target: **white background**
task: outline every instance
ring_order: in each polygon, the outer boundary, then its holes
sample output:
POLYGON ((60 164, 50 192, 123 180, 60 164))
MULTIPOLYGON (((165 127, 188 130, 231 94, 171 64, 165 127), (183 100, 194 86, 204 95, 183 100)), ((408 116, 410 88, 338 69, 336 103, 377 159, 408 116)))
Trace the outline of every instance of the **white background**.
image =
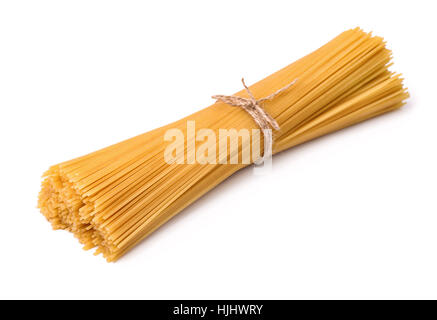
POLYGON ((266 299, 347 298, 437 298, 437 269, 436 140, 437 136, 435 14, 432 1, 163 1, 88 1, 0 1, 1 216, 0 247, 0 298, 121 298, 170 299, 213 298, 266 299), (395 70, 403 73, 412 97, 403 109, 295 148, 274 157, 272 174, 255 177, 251 168, 241 171, 184 211, 115 264, 84 251, 72 235, 62 231, 54 232, 36 207, 41 175, 50 165, 76 157, 173 121, 211 104, 211 94, 232 93, 241 89, 240 79, 243 75, 250 84, 316 49, 344 30, 357 26, 385 37, 394 53, 395 70))

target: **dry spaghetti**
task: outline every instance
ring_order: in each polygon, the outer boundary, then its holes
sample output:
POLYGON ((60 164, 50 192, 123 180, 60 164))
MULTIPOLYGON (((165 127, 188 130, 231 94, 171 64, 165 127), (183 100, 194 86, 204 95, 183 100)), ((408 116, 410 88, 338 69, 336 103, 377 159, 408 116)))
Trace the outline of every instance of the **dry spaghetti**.
MULTIPOLYGON (((87 249, 96 248, 96 254, 101 253, 109 261, 115 261, 172 217, 238 170, 249 165, 245 163, 225 164, 175 163, 168 163, 163 160, 167 144, 163 140, 166 131, 173 128, 184 130, 188 121, 195 121, 198 128, 211 128, 216 134, 221 129, 258 129, 258 124, 241 108, 236 108, 222 102, 217 103, 176 122, 84 156, 52 166, 44 175, 38 205, 42 212, 55 229, 65 229, 71 231, 87 249)), ((408 95, 399 75, 389 71, 391 51, 386 48, 383 39, 364 32, 358 28, 344 32, 316 51, 251 86, 250 90, 256 98, 269 96, 295 79, 300 80, 273 99, 263 102, 263 108, 278 123, 280 130, 274 132, 273 154, 288 148, 401 107, 408 95)), ((236 155, 240 156, 246 151, 243 142, 239 141, 236 155)), ((252 136, 252 140, 259 143, 263 150, 263 136, 252 136)), ((220 149, 216 158, 231 158, 231 154, 220 154, 220 149)), ((239 91, 236 96, 249 98, 246 91, 239 91)))

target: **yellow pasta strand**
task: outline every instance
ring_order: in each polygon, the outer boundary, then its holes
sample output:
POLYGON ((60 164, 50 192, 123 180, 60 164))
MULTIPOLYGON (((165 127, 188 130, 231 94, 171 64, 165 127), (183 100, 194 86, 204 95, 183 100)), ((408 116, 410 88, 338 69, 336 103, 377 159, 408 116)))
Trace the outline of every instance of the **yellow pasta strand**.
MULTIPOLYGON (((163 160, 167 144, 163 138, 167 130, 176 128, 186 132, 187 121, 194 121, 196 128, 209 128, 219 137, 219 129, 257 129, 256 123, 244 110, 219 102, 176 122, 81 157, 52 166, 44 175, 38 206, 55 229, 63 229, 73 232, 86 249, 97 248, 96 254, 101 253, 109 261, 115 261, 168 220, 225 179, 248 164, 239 163, 235 164, 188 164, 185 145, 184 164, 170 164, 163 160)), ((409 96, 403 85, 400 76, 389 71, 391 55, 382 38, 364 32, 358 28, 344 32, 319 49, 249 87, 256 98, 265 97, 288 84, 295 79, 299 79, 291 88, 263 104, 266 111, 278 122, 281 130, 274 132, 273 154, 307 141, 401 107, 409 96)), ((260 152, 263 152, 263 137, 252 135, 252 143, 260 144, 260 152)), ((238 141, 238 158, 246 151, 247 144, 238 141)), ((217 150, 217 160, 232 156, 217 150)), ((242 90, 236 96, 247 97, 247 93, 242 90)))

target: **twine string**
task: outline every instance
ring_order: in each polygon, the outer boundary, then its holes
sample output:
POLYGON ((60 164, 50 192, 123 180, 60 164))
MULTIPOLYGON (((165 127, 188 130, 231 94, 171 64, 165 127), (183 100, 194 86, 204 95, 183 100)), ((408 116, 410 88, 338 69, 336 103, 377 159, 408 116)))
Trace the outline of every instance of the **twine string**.
POLYGON ((262 130, 264 138, 264 155, 255 161, 256 164, 262 164, 267 158, 271 156, 273 143, 272 129, 278 131, 280 128, 276 120, 272 117, 263 109, 261 105, 263 102, 272 100, 283 92, 289 89, 292 85, 296 83, 297 79, 293 80, 292 82, 266 97, 257 100, 252 93, 246 84, 243 77, 242 83, 250 98, 238 97, 240 96, 215 95, 211 97, 217 101, 220 101, 229 105, 242 108, 248 113, 262 130))

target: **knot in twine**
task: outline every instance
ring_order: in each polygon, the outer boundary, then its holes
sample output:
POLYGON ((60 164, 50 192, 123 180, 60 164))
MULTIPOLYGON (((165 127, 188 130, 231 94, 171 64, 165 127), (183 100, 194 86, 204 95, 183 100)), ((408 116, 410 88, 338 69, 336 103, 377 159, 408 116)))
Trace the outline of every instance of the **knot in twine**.
POLYGON ((273 99, 277 96, 291 87, 298 79, 293 80, 292 82, 268 96, 257 100, 245 83, 244 78, 242 78, 242 83, 250 98, 245 98, 237 96, 215 95, 212 98, 232 106, 240 107, 246 111, 253 119, 262 130, 264 138, 264 155, 259 159, 255 161, 256 164, 260 164, 264 162, 265 159, 269 158, 272 154, 273 137, 271 128, 277 131, 281 129, 280 128, 276 120, 267 113, 261 106, 262 103, 273 99))

